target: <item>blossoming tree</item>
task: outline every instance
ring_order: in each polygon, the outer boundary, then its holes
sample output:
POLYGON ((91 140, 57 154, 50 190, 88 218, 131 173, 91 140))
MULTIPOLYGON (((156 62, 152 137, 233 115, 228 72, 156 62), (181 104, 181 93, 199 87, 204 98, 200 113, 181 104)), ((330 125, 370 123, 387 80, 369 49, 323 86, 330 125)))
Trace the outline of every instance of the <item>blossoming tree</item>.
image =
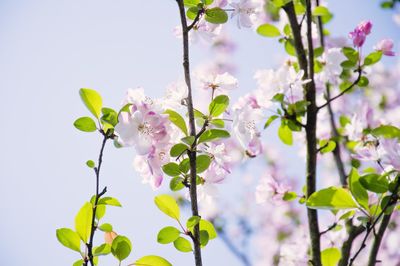
MULTIPOLYGON (((182 41, 184 79, 169 85, 163 97, 152 99, 146 95, 144 88, 130 89, 117 110, 103 106, 101 96, 93 89, 80 89, 80 96, 93 118, 85 116, 77 119, 73 125, 83 132, 99 132, 103 138, 97 162, 88 161, 87 166, 95 171, 95 194, 81 208, 75 218, 74 229, 64 228, 57 229, 57 239, 65 246, 77 252, 81 256, 73 265, 101 265, 101 256, 112 254, 120 263, 130 256, 132 246, 129 238, 115 232, 112 225, 101 221, 108 206, 122 206, 117 199, 106 195, 108 189, 100 187, 100 174, 104 149, 108 141, 113 141, 115 148, 132 147, 135 151, 134 168, 155 191, 162 186, 169 186, 171 194, 156 195, 154 204, 176 223, 160 229, 157 238, 159 244, 172 244, 179 252, 193 252, 195 266, 203 265, 202 254, 210 240, 220 238, 244 265, 374 265, 382 261, 386 265, 396 265, 400 255, 393 246, 399 218, 397 205, 400 191, 400 132, 398 116, 393 115, 398 109, 398 69, 386 69, 379 62, 383 56, 395 56, 392 39, 382 39, 373 48, 365 47, 365 41, 373 32, 373 22, 365 20, 359 23, 345 38, 332 38, 325 26, 333 17, 326 4, 309 0, 243 0, 230 2, 223 0, 176 0, 181 24, 173 31, 182 41), (276 69, 260 69, 253 75, 258 87, 232 102, 230 92, 240 86, 229 58, 235 49, 225 31, 224 24, 233 19, 239 28, 254 28, 254 38, 264 37, 279 40, 288 56, 276 69), (262 136, 262 131, 275 130, 283 145, 295 144, 304 160, 305 173, 298 173, 294 180, 286 170, 294 165, 287 156, 278 153, 276 146, 262 136), (245 202, 233 204, 217 196, 220 185, 226 178, 239 172, 244 182, 243 193, 249 196, 245 202), (191 46, 197 43, 208 46, 216 54, 213 64, 192 70, 189 55, 191 46), (94 234, 104 232, 104 243, 94 244, 94 234), (250 185, 249 175, 256 177, 256 188, 250 185), (258 163, 250 169, 242 169, 254 161, 258 163), (186 205, 190 211, 187 216, 186 205)), ((164 266, 172 263, 158 255, 147 255, 128 265, 164 266)), ((385 1, 381 7, 393 9, 397 1, 385 1)))

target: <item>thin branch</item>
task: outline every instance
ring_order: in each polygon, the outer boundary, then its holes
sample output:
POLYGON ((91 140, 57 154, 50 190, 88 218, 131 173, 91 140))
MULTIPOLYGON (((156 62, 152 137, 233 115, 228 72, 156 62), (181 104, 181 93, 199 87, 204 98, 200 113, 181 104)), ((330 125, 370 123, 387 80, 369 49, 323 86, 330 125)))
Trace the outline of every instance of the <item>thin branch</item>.
POLYGON ((222 229, 219 233, 219 236, 223 241, 232 253, 242 262, 244 266, 250 266, 252 265, 247 255, 236 247, 222 229))
POLYGON ((100 197, 104 195, 106 193, 107 189, 105 186, 101 192, 100 193, 99 188, 100 171, 101 169, 104 149, 107 141, 110 137, 108 134, 101 130, 102 136, 103 134, 103 139, 98 159, 97 167, 94 168, 94 170, 96 178, 96 189, 93 207, 91 226, 91 231, 90 233, 89 242, 86 244, 88 252, 88 259, 85 259, 83 265, 86 266, 89 260, 91 266, 95 266, 93 259, 93 240, 95 232, 97 227, 95 221, 98 201, 100 197))
MULTIPOLYGON (((196 138, 196 132, 194 116, 194 112, 192 94, 191 79, 190 75, 189 52, 189 38, 188 34, 190 29, 188 28, 183 0, 176 0, 179 10, 182 29, 183 37, 183 66, 184 70, 185 80, 188 90, 187 104, 189 120, 190 135, 196 138)), ((198 209, 197 195, 196 176, 196 151, 194 146, 192 145, 191 149, 188 151, 188 155, 190 163, 190 186, 189 188, 191 204, 192 216, 199 216, 198 209)), ((201 255, 200 242, 199 225, 195 224, 193 232, 193 240, 194 248, 195 266, 202 266, 202 259, 201 255)))
POLYGON ((383 239, 384 234, 389 224, 391 217, 392 213, 389 214, 384 216, 381 223, 378 233, 375 234, 375 238, 371 249, 369 259, 368 266, 373 266, 375 265, 377 261, 377 257, 382 239, 383 239))
POLYGON ((352 246, 355 239, 361 234, 365 231, 365 227, 361 225, 357 226, 354 226, 352 220, 350 220, 346 222, 346 226, 348 234, 348 238, 347 239, 343 244, 341 250, 342 257, 341 258, 338 264, 340 266, 347 266, 350 256, 352 246))
POLYGON ((342 92, 332 98, 328 99, 327 99, 326 103, 322 104, 321 106, 317 107, 317 111, 325 107, 329 104, 335 100, 339 98, 349 91, 356 85, 358 84, 358 83, 361 79, 362 70, 363 69, 359 68, 355 71, 357 71, 358 75, 356 79, 350 86, 343 90, 342 91, 342 92))
POLYGON ((324 235, 325 234, 334 229, 337 225, 336 221, 335 223, 334 223, 325 230, 320 232, 320 236, 324 235))
MULTIPOLYGON (((378 216, 374 221, 374 222, 369 225, 367 223, 367 227, 366 229, 367 231, 361 244, 360 247, 353 257, 350 260, 349 266, 353 265, 353 264, 357 257, 366 246, 366 242, 369 235, 374 229, 374 228, 379 221, 382 216, 384 216, 385 212, 389 207, 396 203, 398 199, 398 195, 397 195, 400 184, 400 177, 396 177, 397 179, 396 185, 391 196, 389 200, 378 216)), ((381 236, 382 237, 387 227, 387 225, 385 226, 381 227, 379 231, 382 229, 381 236)), ((376 252, 375 256, 371 258, 375 261, 375 260, 378 250, 376 250, 376 252)), ((376 248, 379 249, 380 241, 378 242, 376 248)), ((390 214, 389 216, 389 221, 387 221, 387 224, 390 220, 390 214)))
POLYGON ((204 13, 204 9, 200 9, 197 14, 195 18, 192 23, 188 26, 187 27, 187 31, 189 32, 196 24, 200 19, 203 13, 204 13))

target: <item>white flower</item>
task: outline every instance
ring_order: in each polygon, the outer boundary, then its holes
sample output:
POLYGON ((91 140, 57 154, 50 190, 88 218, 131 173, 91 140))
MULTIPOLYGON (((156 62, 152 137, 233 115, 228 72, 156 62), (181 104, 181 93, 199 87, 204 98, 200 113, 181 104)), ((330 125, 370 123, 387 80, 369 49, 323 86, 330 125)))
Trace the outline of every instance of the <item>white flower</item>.
POLYGON ((163 105, 165 109, 180 109, 183 107, 182 103, 187 96, 188 96, 188 92, 186 84, 183 82, 176 82, 171 84, 167 87, 166 92, 161 104, 163 105))
POLYGON ((323 54, 322 59, 325 64, 323 71, 322 71, 320 76, 321 78, 324 82, 328 82, 335 83, 337 77, 341 74, 342 70, 341 63, 346 60, 346 59, 342 52, 340 48, 333 48, 329 49, 323 54))
POLYGON ((229 73, 226 72, 222 74, 212 73, 211 74, 205 73, 196 73, 196 75, 200 82, 203 89, 209 90, 210 89, 215 90, 219 93, 226 93, 227 90, 231 90, 237 87, 238 86, 238 82, 236 78, 229 74, 229 73))
POLYGON ((254 16, 256 7, 254 3, 253 4, 251 0, 240 0, 240 2, 229 4, 235 9, 232 13, 231 18, 237 16, 237 25, 240 30, 241 26, 249 28, 253 26, 252 20, 252 16, 254 16))

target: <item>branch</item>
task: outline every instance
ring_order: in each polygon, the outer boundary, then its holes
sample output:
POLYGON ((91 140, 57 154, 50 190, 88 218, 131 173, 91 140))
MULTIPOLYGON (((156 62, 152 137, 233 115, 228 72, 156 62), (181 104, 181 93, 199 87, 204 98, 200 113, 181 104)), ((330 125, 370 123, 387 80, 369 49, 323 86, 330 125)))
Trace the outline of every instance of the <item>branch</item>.
POLYGON ((368 266, 373 266, 376 264, 377 260, 376 258, 378 253, 383 236, 386 230, 391 218, 392 213, 388 214, 390 215, 384 215, 378 232, 375 236, 374 242, 371 249, 369 259, 368 266))
POLYGON ((236 247, 222 229, 219 233, 219 235, 220 237, 232 253, 242 262, 244 266, 250 266, 252 265, 249 259, 246 254, 247 253, 242 252, 236 247))
POLYGON ((335 223, 334 223, 325 230, 321 232, 320 231, 320 236, 321 236, 334 229, 337 225, 336 221, 335 223))
POLYGON ((200 9, 197 14, 195 18, 192 23, 188 26, 187 27, 187 31, 189 32, 195 25, 199 20, 201 16, 204 12, 204 9, 200 9))
MULTIPOLYGON (((396 176, 397 180, 396 185, 391 196, 389 200, 378 216, 375 220, 371 225, 367 225, 366 231, 367 229, 367 231, 362 242, 360 247, 356 253, 350 260, 349 266, 353 265, 354 262, 357 257, 366 246, 366 242, 368 237, 371 232, 375 230, 375 226, 379 221, 382 216, 389 216, 387 221, 382 221, 380 229, 378 234, 381 239, 387 227, 388 226, 383 223, 389 223, 391 215, 384 215, 386 210, 391 206, 396 203, 398 199, 398 195, 397 195, 400 184, 400 176, 396 176)), ((372 250, 371 253, 369 264, 370 263, 372 258, 374 266, 376 257, 377 254, 381 240, 380 238, 379 242, 374 243, 376 251, 372 250), (372 253, 373 251, 375 254, 372 253)))
POLYGON ((364 228, 361 224, 360 226, 355 226, 352 224, 352 220, 350 220, 346 222, 346 226, 348 229, 348 239, 344 242, 342 246, 341 251, 342 256, 338 264, 340 266, 347 266, 350 256, 352 245, 355 239, 361 234, 365 231, 365 226, 364 228))
POLYGON ((335 100, 339 98, 349 91, 350 90, 356 85, 357 85, 361 78, 362 69, 360 68, 359 68, 355 71, 357 71, 358 75, 356 79, 350 86, 345 89, 340 93, 332 98, 328 99, 327 98, 327 102, 318 107, 317 106, 317 111, 325 107, 329 104, 335 100))
MULTIPOLYGON (((91 225, 91 230, 89 240, 90 241, 86 244, 88 252, 88 259, 90 263, 91 266, 95 266, 93 259, 93 240, 95 232, 97 227, 95 223, 96 214, 98 201, 100 197, 104 195, 106 193, 107 189, 105 186, 101 192, 99 192, 99 186, 100 170, 101 170, 103 154, 106 143, 109 138, 108 134, 103 131, 99 131, 103 134, 103 139, 98 159, 98 163, 94 170, 96 178, 96 186, 95 199, 93 205, 93 209, 91 225)), ((88 262, 86 258, 83 264, 83 265, 86 266, 88 262)))
MULTIPOLYGON (((185 80, 188 90, 187 104, 189 120, 190 135, 196 138, 196 130, 195 125, 192 92, 190 72, 189 57, 189 39, 188 34, 190 29, 188 28, 183 0, 176 0, 179 10, 182 29, 183 37, 183 66, 184 70, 185 80)), ((190 163, 190 185, 189 189, 191 205, 192 215, 194 216, 198 216, 197 190, 196 181, 196 151, 194 145, 196 144, 194 143, 191 148, 188 152, 188 155, 190 163)), ((194 249, 195 265, 198 266, 202 266, 202 259, 201 255, 200 242, 199 226, 197 223, 194 227, 193 238, 194 249)))

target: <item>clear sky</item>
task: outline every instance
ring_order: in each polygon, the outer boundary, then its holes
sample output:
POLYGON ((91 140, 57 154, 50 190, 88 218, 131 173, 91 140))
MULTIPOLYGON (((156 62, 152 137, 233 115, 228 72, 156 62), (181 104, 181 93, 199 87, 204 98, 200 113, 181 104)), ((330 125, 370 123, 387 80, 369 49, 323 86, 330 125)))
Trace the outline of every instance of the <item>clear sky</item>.
MULTIPOLYGON (((127 88, 143 86, 148 94, 156 97, 162 95, 167 84, 182 76, 181 61, 181 42, 173 36, 172 30, 178 23, 178 15, 175 1, 135 0, 0 0, 0 109, 2 125, 0 132, 0 195, 3 200, 0 204, 0 265, 9 266, 32 265, 36 266, 69 265, 79 257, 60 245, 55 236, 56 227, 73 227, 74 216, 84 202, 90 198, 94 188, 94 175, 85 165, 85 160, 97 158, 101 138, 78 132, 72 125, 75 118, 88 114, 79 99, 78 90, 82 87, 97 89, 103 96, 105 105, 118 108, 127 88)), ((108 195, 118 197, 124 208, 109 209, 104 221, 111 222, 118 233, 128 236, 133 241, 133 250, 130 261, 147 254, 163 255, 177 266, 192 265, 192 255, 176 252, 172 246, 156 244, 156 236, 159 229, 173 222, 158 211, 153 202, 153 197, 160 192, 153 192, 149 186, 143 185, 131 166, 134 153, 132 149, 115 150, 110 144, 106 149, 101 183, 108 186, 108 195)), ((328 3, 336 18, 328 25, 333 35, 346 34, 362 19, 372 19, 374 23, 374 34, 366 45, 370 47, 379 39, 392 36, 396 41, 396 51, 399 51, 400 29, 393 24, 390 12, 377 9, 379 1, 351 0, 333 0, 328 3)), ((273 66, 275 57, 270 54, 282 50, 275 41, 259 37, 251 30, 239 30, 229 27, 239 47, 234 61, 241 66, 238 75, 242 91, 254 88, 253 73, 257 68, 273 66)), ((211 242, 203 252, 205 265, 220 265, 222 258, 224 264, 233 266, 240 265, 219 240, 211 242)), ((193 63, 202 62, 207 54, 202 47, 193 49, 193 63)), ((110 260, 101 265, 118 265, 110 260)))

